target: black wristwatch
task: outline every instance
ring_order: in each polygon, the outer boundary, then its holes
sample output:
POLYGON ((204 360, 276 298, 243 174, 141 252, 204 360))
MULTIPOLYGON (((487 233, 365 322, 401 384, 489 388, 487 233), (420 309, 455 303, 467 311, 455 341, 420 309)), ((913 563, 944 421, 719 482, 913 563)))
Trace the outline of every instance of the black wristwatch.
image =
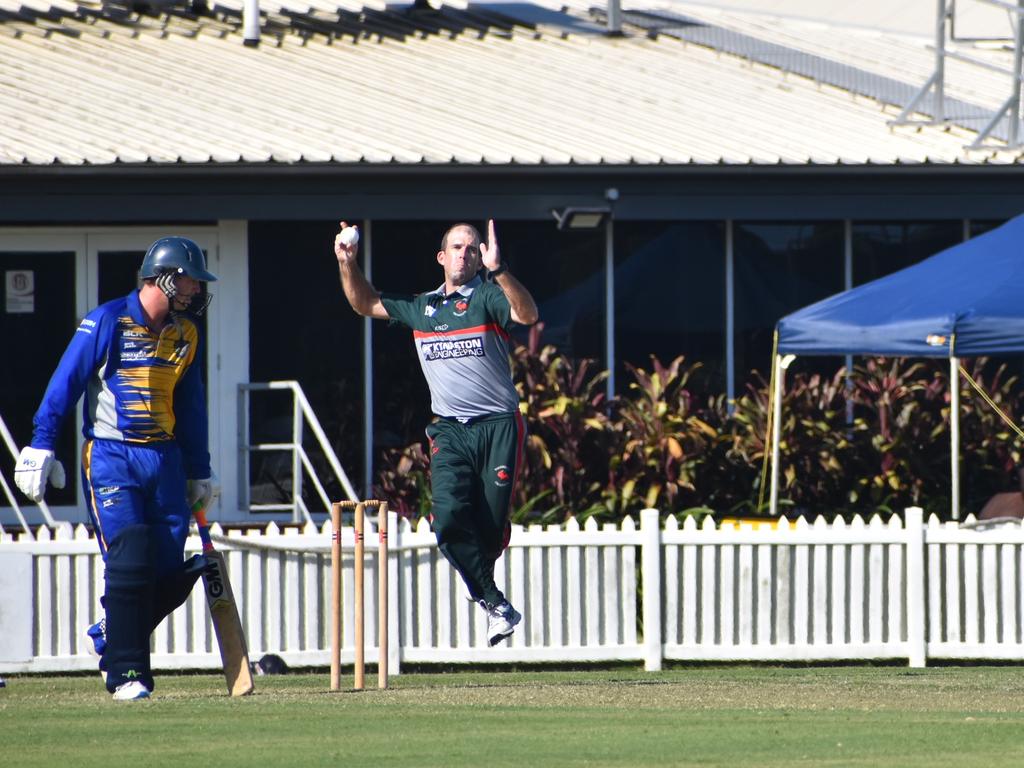
POLYGON ((496 269, 488 271, 487 276, 490 281, 493 282, 495 281, 496 277, 508 271, 507 263, 501 263, 496 269))

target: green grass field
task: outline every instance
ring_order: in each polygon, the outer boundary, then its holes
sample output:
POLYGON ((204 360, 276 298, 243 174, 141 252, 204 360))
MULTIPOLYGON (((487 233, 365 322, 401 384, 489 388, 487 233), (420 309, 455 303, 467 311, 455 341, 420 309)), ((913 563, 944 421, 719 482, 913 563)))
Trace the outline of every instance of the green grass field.
POLYGON ((329 693, 327 673, 258 677, 255 696, 233 700, 224 695, 223 678, 207 675, 162 675, 152 700, 132 703, 113 702, 94 677, 9 676, 0 694, 0 766, 52 766, 67 768, 139 766, 482 766, 767 766, 1024 766, 1024 667, 948 667, 911 670, 901 667, 698 667, 647 673, 632 667, 577 671, 414 673, 392 678, 392 690, 329 693))

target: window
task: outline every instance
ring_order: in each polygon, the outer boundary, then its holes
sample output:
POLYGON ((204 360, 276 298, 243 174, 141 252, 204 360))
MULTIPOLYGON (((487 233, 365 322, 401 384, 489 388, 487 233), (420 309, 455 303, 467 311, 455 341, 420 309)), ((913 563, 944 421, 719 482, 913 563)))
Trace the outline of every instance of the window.
POLYGON ((606 236, 604 226, 591 230, 558 230, 554 220, 550 222, 502 222, 498 232, 502 251, 511 268, 535 298, 543 325, 542 343, 554 345, 561 352, 573 358, 594 358, 605 367, 605 282, 606 236))
MULTIPOLYGON (((403 447, 425 439, 424 430, 432 417, 429 392, 421 371, 410 330, 404 326, 390 323, 375 323, 373 333, 374 435, 375 455, 385 449, 403 447)), ((444 280, 444 272, 435 257, 441 248, 441 238, 452 222, 377 221, 373 227, 373 282, 379 290, 389 293, 417 294, 436 289, 444 280)), ((479 229, 480 222, 469 222, 479 229)))
MULTIPOLYGON (((363 344, 362 319, 351 310, 341 290, 333 247, 338 222, 252 222, 249 228, 250 260, 250 379, 255 382, 298 379, 348 476, 357 484, 362 475, 363 444, 362 399, 363 344)), ((291 393, 255 392, 250 397, 251 442, 291 442, 292 414, 291 393)), ((291 453, 274 452, 252 455, 250 470, 251 503, 280 503, 291 500, 291 453)), ((322 460, 314 438, 307 434, 306 447, 332 499, 344 497, 342 490, 333 485, 334 474, 320 464, 322 460)), ((322 507, 318 499, 310 506, 322 507)))
POLYGON ((619 362, 650 370, 652 354, 665 364, 683 354, 687 364, 703 363, 707 384, 717 391, 725 391, 725 238, 723 222, 615 222, 615 313, 616 352, 619 362))
POLYGON ((853 268, 853 285, 859 285, 903 269, 961 242, 963 238, 963 224, 959 221, 900 223, 853 223, 852 228, 853 268))
MULTIPOLYGON (((29 444, 33 431, 33 417, 42 399, 48 382, 77 327, 75 292, 76 257, 74 252, 35 252, 4 250, 0 252, 0 270, 7 286, 2 310, 6 364, 0 367, 0 412, 19 448, 29 444), (14 298, 19 292, 17 281, 33 288, 31 302, 15 303, 14 298)), ((56 457, 64 464, 67 480, 65 489, 47 488, 46 501, 51 506, 75 505, 79 476, 74 412, 63 421, 56 447, 56 457)), ((19 496, 19 503, 26 503, 24 496, 19 496)), ((7 449, 3 446, 2 451, 7 461, 7 449)))
MULTIPOLYGON (((735 319, 735 365, 738 395, 755 369, 767 380, 770 374, 773 331, 778 320, 787 314, 842 290, 844 286, 844 237, 842 222, 780 224, 734 223, 735 319)), ((824 358, 814 366, 833 371, 841 359, 824 358)))
POLYGON ((1005 223, 1005 220, 970 220, 969 225, 969 237, 975 237, 998 227, 1005 223))

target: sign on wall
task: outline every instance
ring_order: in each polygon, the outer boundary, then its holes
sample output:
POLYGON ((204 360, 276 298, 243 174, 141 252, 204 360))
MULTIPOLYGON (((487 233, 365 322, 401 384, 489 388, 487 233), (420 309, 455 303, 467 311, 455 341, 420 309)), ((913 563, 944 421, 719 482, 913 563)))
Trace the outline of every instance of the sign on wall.
POLYGON ((30 270, 7 270, 5 274, 5 299, 6 314, 34 313, 34 272, 30 270))

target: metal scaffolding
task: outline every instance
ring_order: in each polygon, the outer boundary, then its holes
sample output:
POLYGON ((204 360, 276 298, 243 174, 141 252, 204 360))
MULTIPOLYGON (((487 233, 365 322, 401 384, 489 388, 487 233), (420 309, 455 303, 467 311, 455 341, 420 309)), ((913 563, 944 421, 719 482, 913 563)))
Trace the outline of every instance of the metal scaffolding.
POLYGON ((988 121, 979 131, 975 140, 967 146, 968 150, 988 149, 1013 150, 1022 148, 1021 113, 1022 48, 1024 42, 1024 0, 1017 0, 1013 3, 1002 0, 976 0, 1006 11, 1013 16, 1013 67, 1009 70, 979 59, 949 49, 946 42, 955 40, 954 33, 955 0, 937 0, 937 13, 935 29, 935 70, 891 125, 936 125, 950 123, 957 117, 947 114, 945 67, 948 58, 1009 76, 1011 84, 1009 96, 995 112, 986 115, 988 121), (912 114, 928 114, 926 96, 932 95, 930 120, 913 119, 912 114))

